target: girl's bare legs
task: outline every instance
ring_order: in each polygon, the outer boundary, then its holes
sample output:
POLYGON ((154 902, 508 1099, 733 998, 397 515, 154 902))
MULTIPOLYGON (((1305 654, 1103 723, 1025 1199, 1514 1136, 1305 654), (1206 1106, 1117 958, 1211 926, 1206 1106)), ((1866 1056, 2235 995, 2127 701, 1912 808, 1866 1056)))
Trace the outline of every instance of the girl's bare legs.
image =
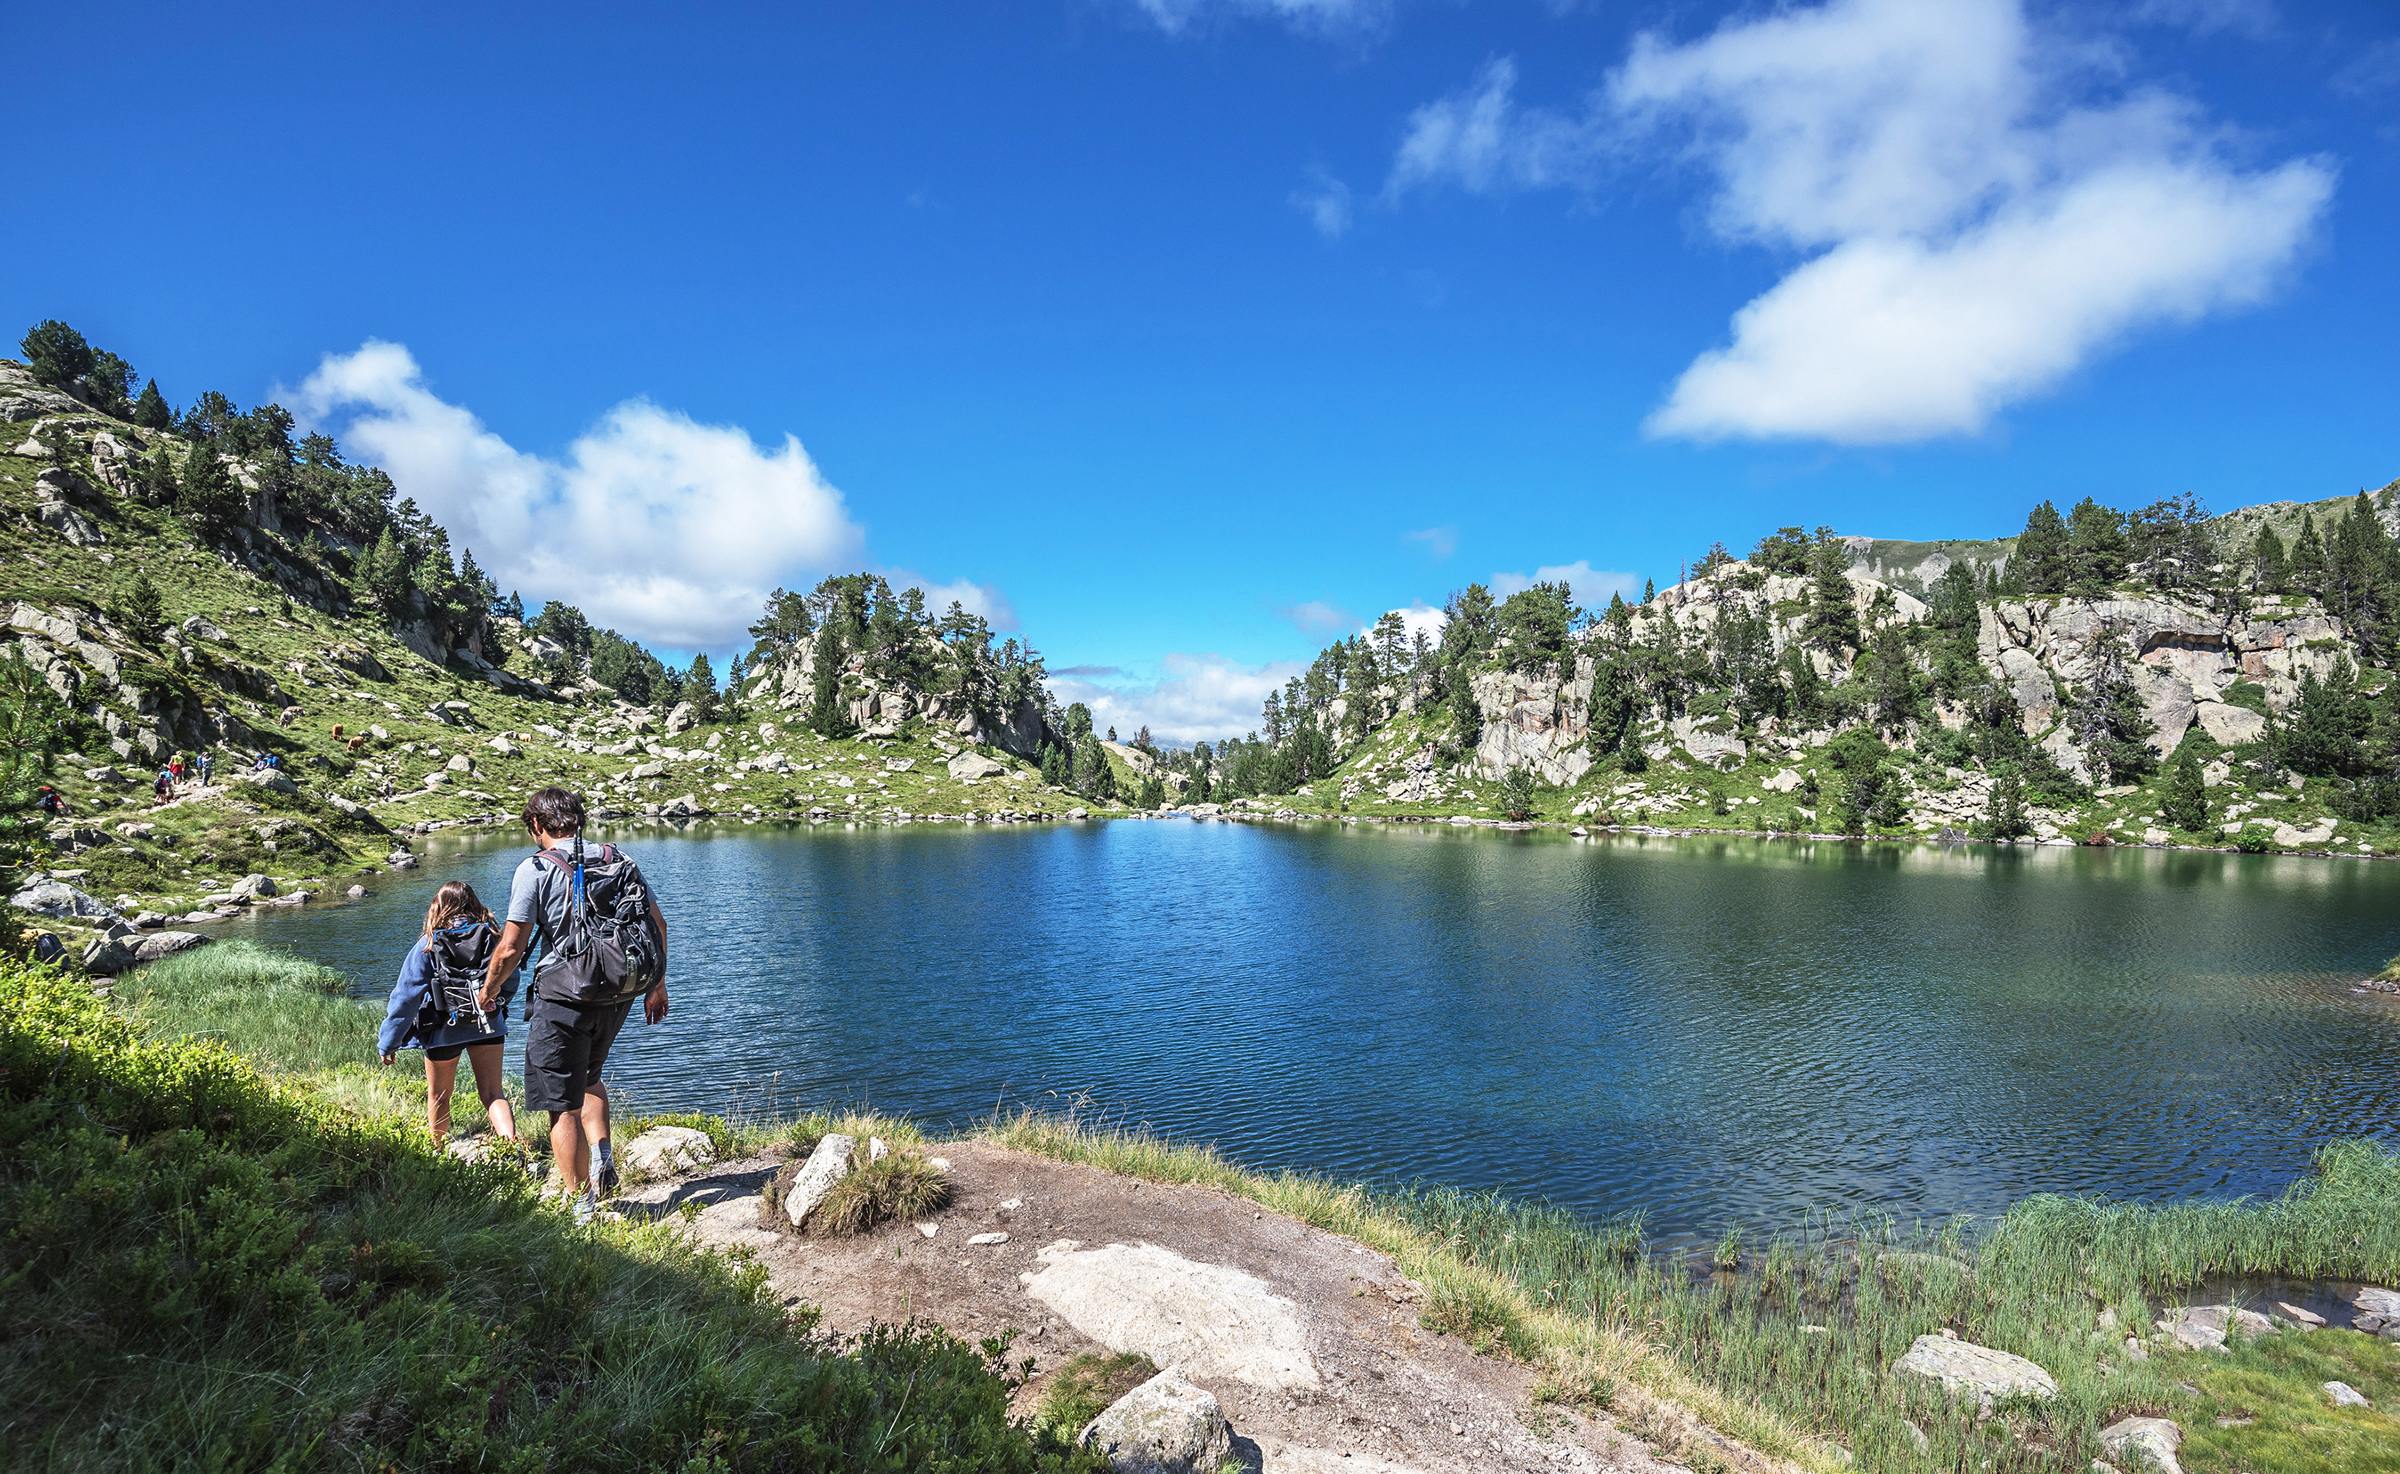
POLYGON ((452 1097, 457 1069, 457 1059, 437 1060, 428 1058, 425 1063, 428 1087, 427 1112, 429 1131, 437 1146, 447 1144, 452 1124, 452 1097))
POLYGON ((494 1133, 514 1141, 517 1135, 512 1106, 505 1095, 503 1082, 504 1044, 495 1042, 470 1046, 467 1051, 478 1093, 494 1133))

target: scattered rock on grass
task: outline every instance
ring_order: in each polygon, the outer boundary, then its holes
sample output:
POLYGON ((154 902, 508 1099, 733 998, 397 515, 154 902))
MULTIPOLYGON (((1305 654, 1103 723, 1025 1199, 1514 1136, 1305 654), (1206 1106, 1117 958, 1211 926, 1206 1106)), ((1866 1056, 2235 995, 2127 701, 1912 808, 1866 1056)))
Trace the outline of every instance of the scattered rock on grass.
POLYGON ((1105 1410, 1082 1431, 1078 1441, 1107 1455, 1118 1474, 1214 1474, 1233 1454, 1232 1432, 1215 1397, 1170 1368, 1149 1379, 1105 1410))
POLYGON ((10 904, 16 908, 55 918, 115 919, 116 913, 99 900, 62 881, 38 873, 28 878, 28 883, 10 896, 10 904))
POLYGON ((206 944, 212 939, 205 935, 186 931, 161 931, 145 938, 134 948, 137 963, 149 963, 206 944))
POLYGON ((1009 1242, 1009 1233, 996 1231, 972 1235, 966 1241, 969 1246, 996 1246, 1009 1242))
POLYGON ((2100 1431, 2099 1437, 2102 1447, 2137 1469, 2146 1463, 2160 1474, 2183 1474, 2176 1456, 2183 1436, 2179 1426, 2169 1419, 2135 1416, 2125 1418, 2100 1431))
POLYGON ((1988 1413, 1998 1398, 2027 1395, 2044 1401, 2056 1395, 2058 1383, 2038 1365, 2022 1357, 1968 1342, 1930 1334, 1916 1337, 1910 1349, 1893 1367, 1895 1372, 1937 1381, 1950 1393, 1974 1392, 1983 1411, 1988 1413))
POLYGON ((822 1138, 791 1182, 783 1200, 784 1213, 795 1229, 804 1228, 809 1217, 823 1201, 834 1185, 849 1174, 855 1144, 854 1138, 833 1132, 822 1138))
POLYGON ((2334 1406, 2367 1408, 2372 1406, 2370 1400, 2343 1381, 2329 1381, 2321 1385, 2329 1396, 2334 1406))
POLYGON ((650 1128, 618 1148, 617 1155, 624 1165, 651 1177, 666 1177, 707 1164, 715 1159, 714 1143, 706 1132, 680 1126, 662 1125, 650 1128))

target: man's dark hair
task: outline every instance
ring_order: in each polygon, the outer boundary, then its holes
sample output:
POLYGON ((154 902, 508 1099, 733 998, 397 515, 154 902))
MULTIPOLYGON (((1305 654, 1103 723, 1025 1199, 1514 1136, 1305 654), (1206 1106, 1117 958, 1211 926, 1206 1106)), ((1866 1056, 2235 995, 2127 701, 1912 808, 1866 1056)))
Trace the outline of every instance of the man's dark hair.
POLYGON ((521 817, 529 832, 537 831, 556 837, 579 835, 585 823, 585 806, 581 796, 559 787, 548 787, 536 791, 528 797, 521 817))

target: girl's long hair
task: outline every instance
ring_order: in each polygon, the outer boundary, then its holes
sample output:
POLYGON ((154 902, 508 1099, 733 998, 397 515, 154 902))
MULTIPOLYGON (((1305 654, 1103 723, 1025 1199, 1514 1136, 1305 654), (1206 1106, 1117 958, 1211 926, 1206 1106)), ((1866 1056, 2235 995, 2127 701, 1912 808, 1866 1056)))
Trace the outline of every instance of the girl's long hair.
POLYGON ((491 912, 480 901, 472 886, 463 880, 454 880, 444 883, 437 892, 426 914, 422 936, 428 951, 432 950, 432 939, 435 934, 463 920, 477 921, 489 925, 493 920, 491 912))

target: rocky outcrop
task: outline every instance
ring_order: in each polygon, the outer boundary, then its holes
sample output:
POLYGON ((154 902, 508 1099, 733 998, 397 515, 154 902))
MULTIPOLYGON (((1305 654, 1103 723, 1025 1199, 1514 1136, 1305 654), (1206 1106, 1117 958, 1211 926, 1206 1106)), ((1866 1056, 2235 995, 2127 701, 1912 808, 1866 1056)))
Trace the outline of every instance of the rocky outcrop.
POLYGON ((1190 1260, 1162 1246, 1110 1244, 1090 1251, 1067 1239, 1040 1251, 1041 1270, 1027 1281, 1027 1292, 1091 1339, 1118 1352, 1139 1351, 1156 1364, 1179 1367, 1199 1378, 1230 1378, 1269 1389, 1315 1389, 1321 1381, 1297 1316, 1297 1306, 1251 1275, 1229 1267, 1190 1260))
POLYGON ((1171 1368, 1147 1380, 1110 1406, 1082 1430, 1077 1441, 1107 1456, 1117 1474, 1215 1474, 1233 1455, 1233 1434, 1215 1396, 1171 1368))
MULTIPOLYGON (((848 719, 868 736, 891 736, 911 717, 968 744, 992 746, 1020 757, 1036 757, 1045 741, 1064 742, 1049 730, 1039 703, 1028 698, 1009 711, 984 710, 955 693, 928 692, 906 682, 886 683, 867 675, 862 657, 852 656, 845 663, 841 678, 842 697, 848 719)), ((784 711, 805 711, 814 701, 815 651, 805 646, 797 653, 758 672, 744 689, 747 700, 784 711)))

